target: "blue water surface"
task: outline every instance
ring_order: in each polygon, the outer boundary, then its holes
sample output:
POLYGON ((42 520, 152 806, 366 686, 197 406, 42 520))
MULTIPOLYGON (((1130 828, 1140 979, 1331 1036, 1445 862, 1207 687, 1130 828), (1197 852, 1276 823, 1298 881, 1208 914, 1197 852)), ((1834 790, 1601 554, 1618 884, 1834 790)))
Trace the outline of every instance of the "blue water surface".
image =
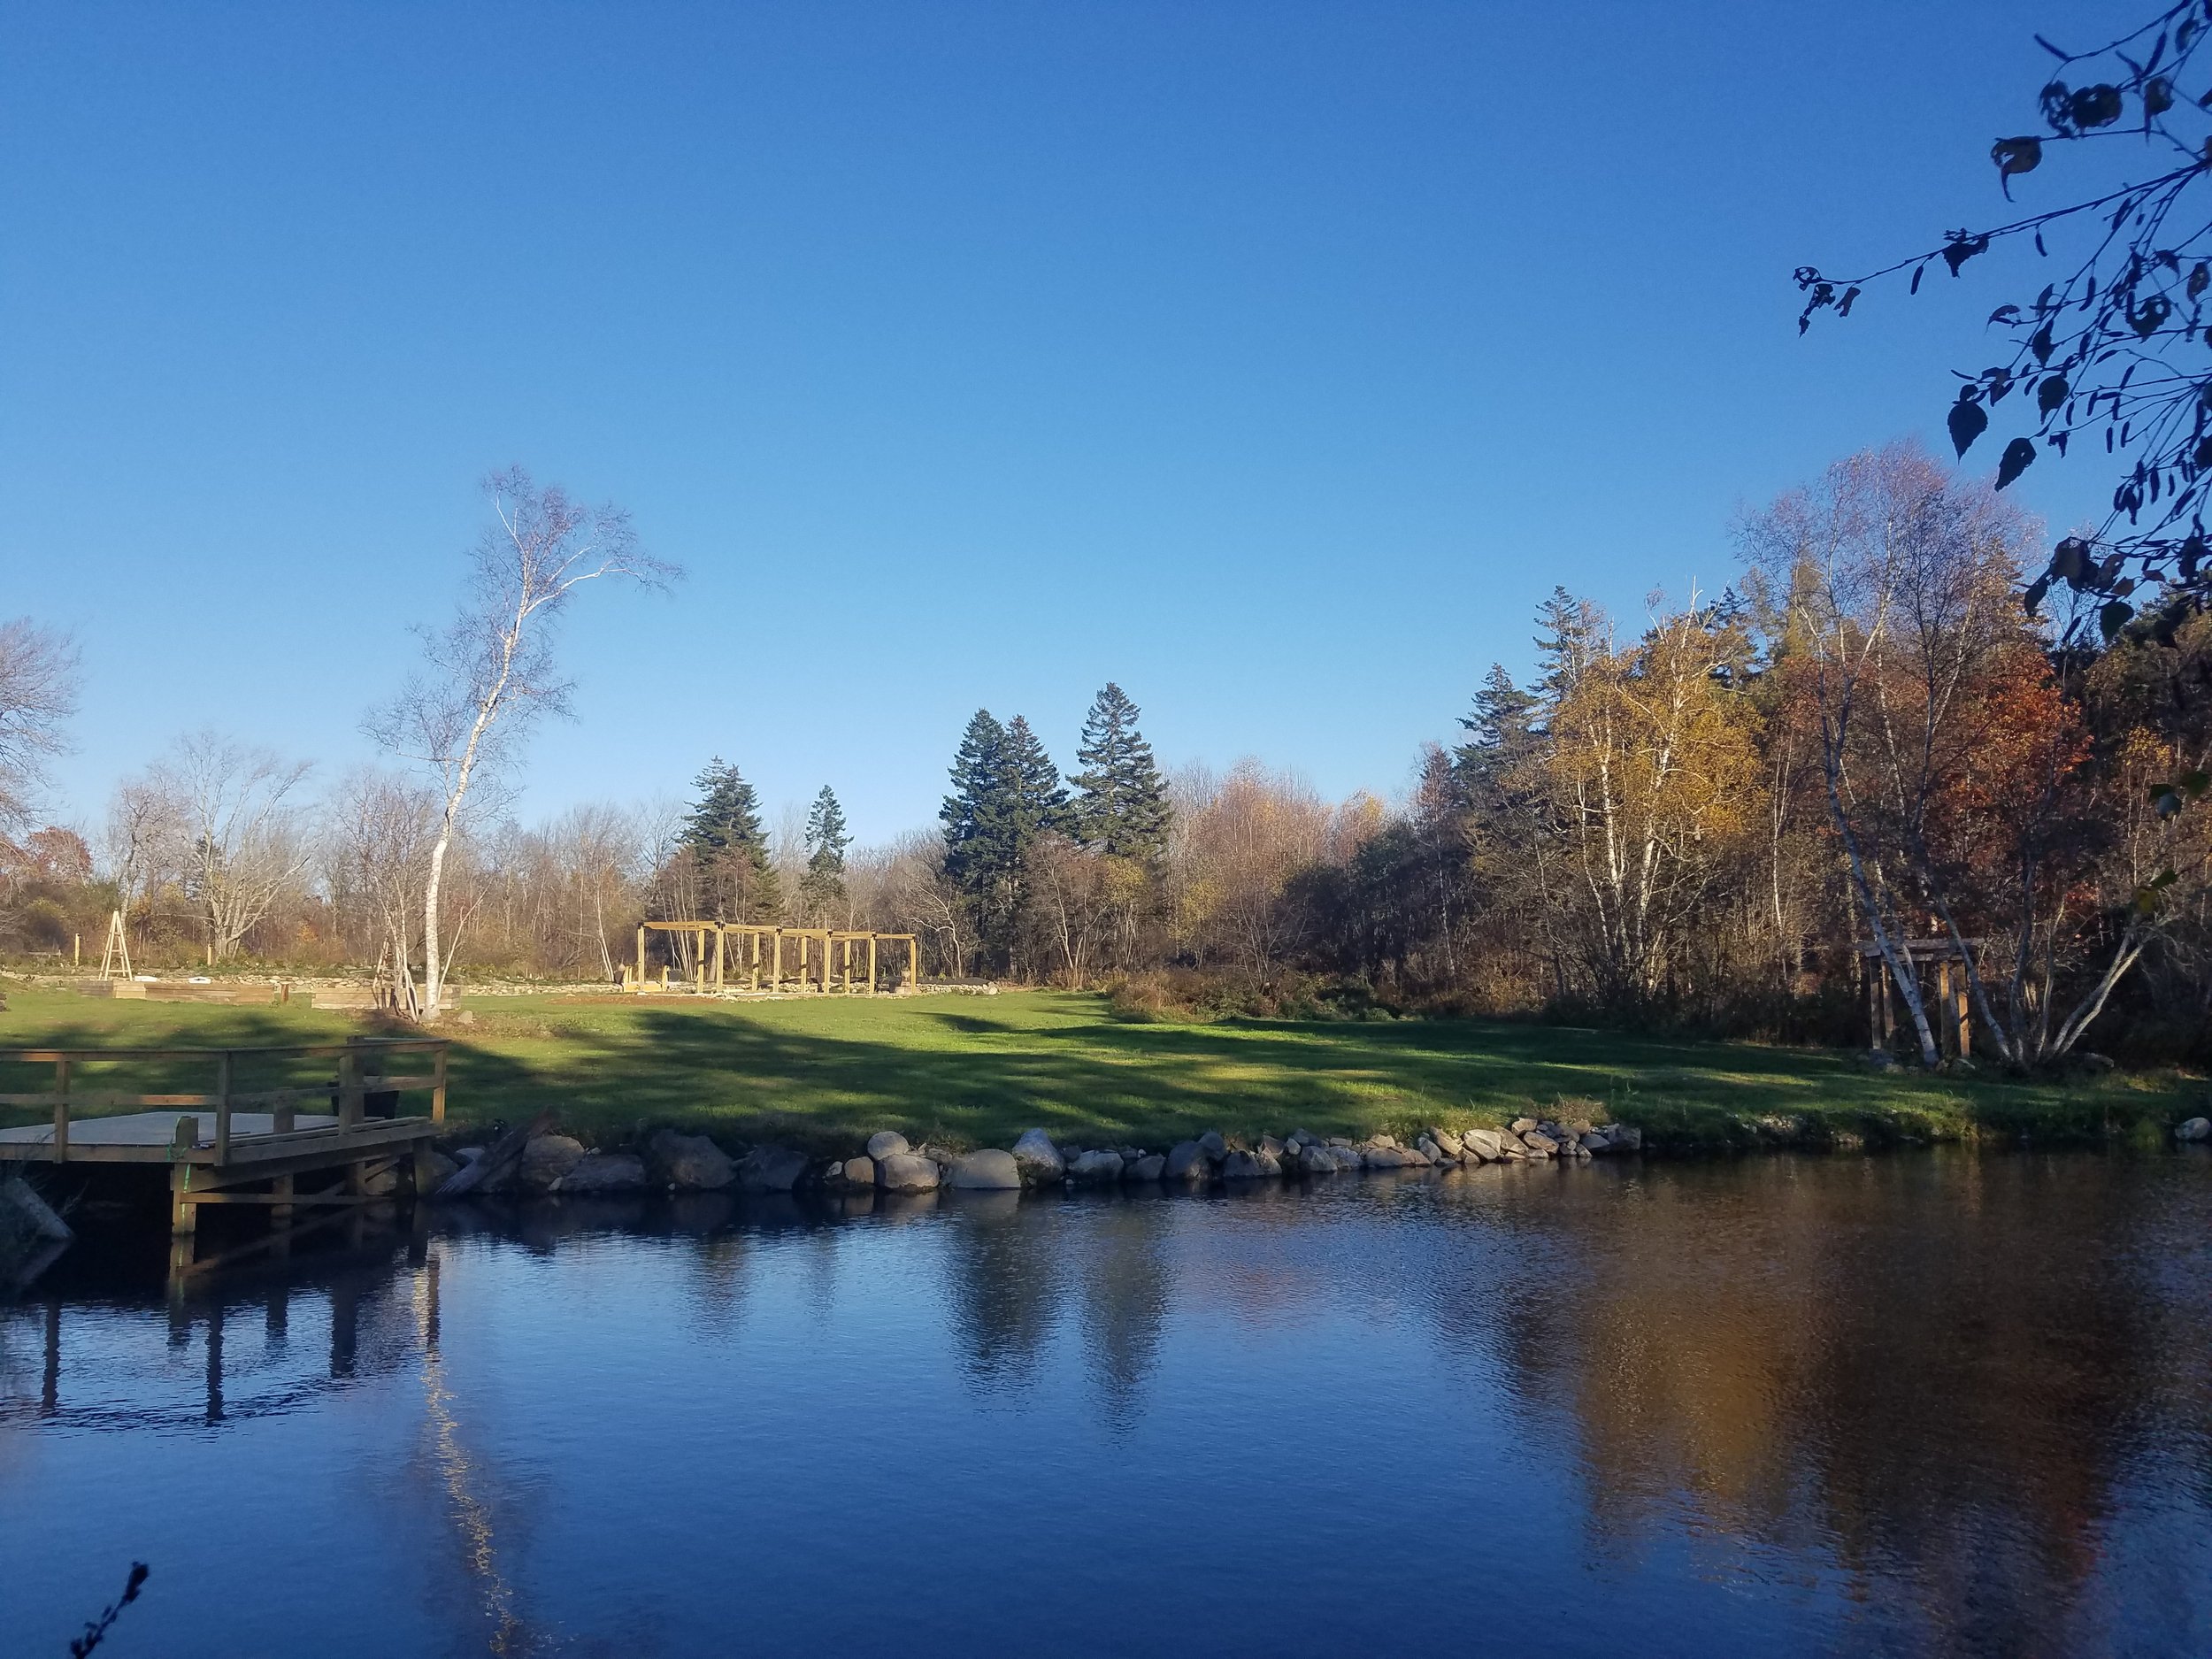
POLYGON ((438 1212, 420 1228, 169 1294, 127 1264, 79 1262, 0 1313, 0 1653, 58 1655, 138 1558, 154 1571, 104 1655, 907 1654, 2194 1655, 2212 1653, 2212 1158, 2020 1153, 1487 1168, 1421 1178, 1351 1177, 1210 1195, 562 1204, 438 1212))

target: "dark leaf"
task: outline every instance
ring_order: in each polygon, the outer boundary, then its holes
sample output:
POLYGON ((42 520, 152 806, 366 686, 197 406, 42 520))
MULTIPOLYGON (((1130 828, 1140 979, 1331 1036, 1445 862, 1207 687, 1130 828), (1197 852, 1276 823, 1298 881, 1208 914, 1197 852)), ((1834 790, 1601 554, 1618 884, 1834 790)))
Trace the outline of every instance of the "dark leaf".
POLYGON ((2124 100, 2118 88, 2108 83, 2099 83, 2073 93, 2066 101, 2066 112, 2074 126, 2085 130, 2111 125, 2119 119, 2124 111, 2124 100))
POLYGON ((2034 244, 2039 256, 2047 256, 2041 230, 2038 229, 2034 235, 2034 244))
POLYGON ((1990 240, 1986 234, 1969 237, 1958 233, 1952 233, 1940 256, 1947 265, 1953 275, 1956 277, 1966 260, 1987 250, 1990 240))
POLYGON ((1946 420, 1956 455, 1962 457, 1989 424, 1986 411, 1963 396, 1954 404, 1946 420))
POLYGON ((2208 272, 2206 263, 2199 262, 2193 269, 2187 280, 2185 292, 2193 301, 2203 295, 2208 286, 2212 286, 2212 272, 2208 272))
POLYGON ((1916 294, 1925 267, 1924 263, 1915 267, 1909 288, 1909 296, 1916 294))
POLYGON ((2007 304, 1998 308, 1992 312, 1988 319, 1988 324, 2010 323, 2017 320, 2020 315, 2020 307, 2016 304, 2007 304))
POLYGON ((1862 292, 1858 287, 1853 286, 1847 288, 1838 303, 1837 309, 1839 317, 1847 317, 1853 303, 1862 292))
POLYGON ((2024 609, 2030 617, 2035 616, 2049 588, 2051 578, 2047 573, 2029 585, 2024 595, 2024 609))
POLYGON ((2056 411, 2068 396, 2070 389, 2068 381, 2062 375, 2051 375, 2042 380, 2038 390, 2038 403, 2040 412, 2047 416, 2056 411))
POLYGON ((2122 601, 2114 600, 2101 607, 2098 612, 2099 624, 2105 641, 2108 643, 2116 637, 2134 614, 2132 607, 2122 601))
POLYGON ((2049 573, 2055 578, 2066 581, 2078 592, 2083 588, 2089 571, 2089 544, 2079 537, 2069 537, 2061 541, 2055 549, 2049 573))
POLYGON ((2034 443, 2027 438, 2018 437, 2008 443, 2001 458, 1995 488, 2001 490, 2017 479, 2036 458, 2034 443))
POLYGON ((2009 199, 2009 181, 2011 177, 2033 171, 2039 164, 2042 157, 2041 140, 2034 137, 2000 138, 1993 146, 1992 157, 1999 172, 2005 196, 2009 199))
POLYGON ((2070 61, 2070 56, 2053 44, 2039 34, 2035 34, 2033 37, 2036 42, 2049 51, 2062 63, 2070 61))
POLYGON ((2174 101, 2171 81, 2164 77, 2154 77, 2144 83, 2143 93, 2147 119, 2156 117, 2172 107, 2174 101))
POLYGON ((2032 337, 2029 344, 2039 365, 2047 365, 2054 348, 2051 327, 2047 321, 2032 337))

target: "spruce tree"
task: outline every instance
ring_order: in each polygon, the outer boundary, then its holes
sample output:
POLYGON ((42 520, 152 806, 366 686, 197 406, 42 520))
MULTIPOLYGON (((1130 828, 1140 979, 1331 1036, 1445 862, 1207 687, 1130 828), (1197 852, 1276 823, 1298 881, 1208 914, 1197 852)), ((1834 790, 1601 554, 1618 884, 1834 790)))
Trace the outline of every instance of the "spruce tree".
POLYGON ((1058 772, 1025 718, 1018 717, 1003 726, 987 710, 979 710, 966 728, 951 771, 953 791, 941 808, 947 845, 946 872, 962 893, 987 956, 1006 961, 1025 897, 1029 851, 1044 833, 1065 828, 1068 802, 1058 772))
POLYGON ((1072 834, 1104 853, 1155 865, 1164 854, 1171 816, 1165 789, 1148 744, 1136 727, 1140 709, 1111 681, 1096 696, 1086 720, 1077 757, 1083 769, 1070 779, 1077 792, 1070 811, 1072 834))
POLYGON ((1003 858, 1010 808, 1005 788, 1006 729, 986 710, 978 710, 965 729, 951 769, 952 791, 941 808, 947 849, 946 871, 956 886, 973 901, 987 888, 1003 858))
POLYGON ((778 884, 761 822, 757 792, 737 770, 717 755, 695 781, 700 795, 685 818, 679 846, 700 875, 710 920, 753 921, 773 918, 781 908, 778 884))
POLYGON ((801 899, 810 916, 819 916, 845 898, 845 851, 851 842, 845 818, 831 787, 824 785, 810 808, 805 834, 808 862, 801 883, 801 899))

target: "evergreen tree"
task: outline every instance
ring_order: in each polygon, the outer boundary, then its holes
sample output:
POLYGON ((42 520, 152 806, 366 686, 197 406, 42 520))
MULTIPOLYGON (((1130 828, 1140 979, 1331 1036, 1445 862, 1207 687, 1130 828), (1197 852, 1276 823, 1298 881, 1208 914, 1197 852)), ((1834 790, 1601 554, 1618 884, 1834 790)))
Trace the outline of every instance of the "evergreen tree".
POLYGON ((1110 855, 1156 866, 1164 855, 1171 815, 1165 788, 1148 745, 1136 727, 1140 709, 1111 681, 1096 696, 1086 719, 1077 759, 1084 769, 1071 777, 1077 792, 1071 811, 1071 829, 1076 838, 1110 855))
POLYGON ((801 901, 810 916, 821 915, 845 898, 845 851, 851 842, 845 818, 831 787, 824 785, 810 808, 805 834, 808 862, 801 883, 801 901))
POLYGON ((1494 810, 1502 805, 1509 791, 1511 777, 1536 751, 1539 741, 1538 716, 1542 699, 1517 686, 1502 664, 1493 664, 1470 713, 1459 721, 1471 738, 1454 750, 1454 759, 1465 798, 1479 810, 1494 810))
POLYGON ((947 846, 946 872, 962 892, 987 955, 1008 959, 1016 924, 1025 900, 1028 855, 1042 834, 1066 827, 1067 798, 1056 768, 1023 717, 1002 726, 987 710, 979 710, 966 728, 951 771, 953 791, 941 808, 947 846))
POLYGON ((1069 828, 1069 803, 1066 790, 1056 767, 1024 717, 1018 715, 1007 726, 1004 755, 1008 787, 1012 803, 1016 850, 1024 856, 1040 835, 1069 828))
POLYGON ((760 818, 757 794, 735 768, 717 756, 695 780, 700 795, 686 816, 680 841, 680 854, 691 861, 700 879, 705 919, 753 921, 773 918, 781 908, 778 884, 760 818))

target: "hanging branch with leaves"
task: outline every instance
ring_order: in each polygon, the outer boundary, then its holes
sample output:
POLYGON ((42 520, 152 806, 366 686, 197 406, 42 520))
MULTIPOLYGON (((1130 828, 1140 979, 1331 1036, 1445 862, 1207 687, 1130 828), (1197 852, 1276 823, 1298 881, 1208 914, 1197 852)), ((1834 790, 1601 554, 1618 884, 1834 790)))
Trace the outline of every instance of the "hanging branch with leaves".
MULTIPOLYGON (((2004 243, 2028 244, 2047 259, 2056 243, 2073 266, 2029 302, 1997 306, 1988 322, 2011 346, 2008 359, 1959 380, 1946 426, 1962 458, 2015 392, 2024 431, 2008 440, 1999 458, 1995 488, 2009 487, 2047 448, 2063 457, 2077 436, 2101 437, 2106 453, 2133 462, 2118 480, 2108 512, 2091 534, 2064 537, 2023 597, 2033 614, 2060 583, 2082 600, 2065 641, 2075 645, 2091 618, 2107 644, 2131 628, 2170 646, 2181 622, 2212 602, 2212 544, 2204 520, 2212 489, 2212 73, 2198 62, 2212 35, 2212 0, 2185 0, 2112 42, 2078 53, 2035 37, 2059 65, 2039 98, 2047 133, 1997 139, 1990 152, 2008 201, 2015 180, 2039 170, 2050 146, 2133 139, 2166 166, 2145 178, 1985 230, 1950 230, 1940 245, 1854 279, 1833 279, 1808 265, 1794 273, 1805 298, 1800 333, 1824 309, 1846 317, 1868 286, 1908 275, 1910 294, 1939 261, 1956 279, 1967 264, 2004 243)), ((2193 772, 2154 789, 2157 810, 2171 813, 2208 791, 2205 775, 2193 772)))

